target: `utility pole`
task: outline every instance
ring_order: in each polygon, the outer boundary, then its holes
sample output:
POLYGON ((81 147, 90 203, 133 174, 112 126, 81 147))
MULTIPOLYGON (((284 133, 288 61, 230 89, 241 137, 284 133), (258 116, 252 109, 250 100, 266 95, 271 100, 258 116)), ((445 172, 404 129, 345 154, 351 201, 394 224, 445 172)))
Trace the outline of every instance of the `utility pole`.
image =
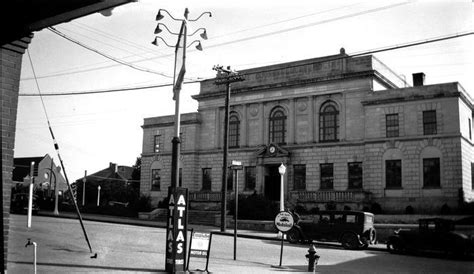
POLYGON ((195 19, 188 19, 189 10, 186 8, 184 14, 184 19, 175 19, 166 9, 159 9, 156 18, 156 22, 164 18, 163 13, 167 14, 170 18, 181 23, 180 31, 177 33, 170 31, 166 25, 162 23, 158 23, 153 33, 158 34, 162 32, 160 26, 163 27, 170 33, 178 36, 178 40, 175 46, 168 44, 161 36, 156 36, 152 43, 153 45, 158 46, 158 39, 166 46, 175 48, 175 58, 173 84, 173 100, 175 100, 175 133, 172 142, 171 173, 171 183, 168 189, 168 211, 166 241, 165 271, 170 272, 186 271, 186 253, 187 239, 187 220, 188 198, 188 189, 179 186, 179 166, 180 144, 180 115, 179 106, 180 92, 186 70, 185 66, 186 54, 186 49, 193 44, 197 42, 196 49, 201 51, 202 47, 199 40, 195 40, 188 44, 187 37, 192 36, 202 29, 204 31, 200 35, 202 39, 207 39, 206 28, 200 28, 191 34, 187 34, 187 23, 199 20, 203 15, 208 14, 210 18, 213 15, 209 12, 204 12, 195 19))
POLYGON ((219 85, 226 84, 225 110, 224 125, 224 137, 223 168, 222 182, 221 197, 221 232, 226 232, 226 203, 228 171, 228 145, 229 123, 229 104, 231 89, 231 83, 235 82, 244 81, 244 77, 235 71, 231 71, 230 66, 225 69, 221 66, 217 65, 212 68, 217 71, 216 80, 214 84, 219 85))

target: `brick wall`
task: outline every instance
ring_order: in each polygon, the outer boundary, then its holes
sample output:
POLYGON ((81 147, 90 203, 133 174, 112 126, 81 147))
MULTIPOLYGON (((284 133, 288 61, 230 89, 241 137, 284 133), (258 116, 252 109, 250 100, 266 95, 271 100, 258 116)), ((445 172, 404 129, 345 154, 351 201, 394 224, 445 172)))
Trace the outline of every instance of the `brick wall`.
POLYGON ((6 272, 7 265, 8 243, 10 200, 12 178, 14 147, 17 111, 19 86, 22 58, 24 52, 32 38, 28 37, 3 46, 0 49, 1 71, 1 88, 2 120, 1 124, 2 138, 2 211, 3 209, 2 228, 3 232, 2 237, 3 242, 2 249, 3 266, 6 272))

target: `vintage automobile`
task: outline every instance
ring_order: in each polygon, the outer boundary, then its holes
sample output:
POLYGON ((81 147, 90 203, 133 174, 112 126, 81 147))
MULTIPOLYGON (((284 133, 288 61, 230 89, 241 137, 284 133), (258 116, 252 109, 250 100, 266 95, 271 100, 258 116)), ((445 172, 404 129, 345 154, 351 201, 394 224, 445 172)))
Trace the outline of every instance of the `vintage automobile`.
POLYGON ((465 234, 455 230, 455 221, 441 218, 427 218, 423 219, 419 219, 419 225, 418 229, 397 229, 392 236, 390 236, 387 242, 387 249, 392 253, 401 253, 434 252, 442 252, 446 254, 450 254, 456 257, 461 257, 467 255, 472 251, 474 238, 465 234))
MULTIPOLYGON (((24 193, 16 193, 12 195, 12 196, 10 208, 10 213, 26 214, 28 210, 28 202, 29 198, 28 194, 24 193)), ((37 214, 39 210, 39 207, 37 203, 37 195, 33 195, 32 210, 32 214, 37 214)))
POLYGON ((291 243, 304 242, 316 240, 319 241, 333 241, 340 242, 345 249, 362 249, 367 248, 369 244, 376 244, 376 231, 374 227, 374 214, 360 211, 321 211, 314 215, 301 216, 292 229, 287 234, 287 240, 291 243))

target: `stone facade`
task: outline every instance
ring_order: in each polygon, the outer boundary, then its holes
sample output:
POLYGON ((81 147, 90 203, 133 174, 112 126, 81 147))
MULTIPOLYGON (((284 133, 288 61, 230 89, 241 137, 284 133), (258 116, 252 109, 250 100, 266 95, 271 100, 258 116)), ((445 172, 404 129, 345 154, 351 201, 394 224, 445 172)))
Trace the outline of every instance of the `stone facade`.
MULTIPOLYGON (((363 209, 377 203, 385 212, 403 212, 409 205, 419 212, 437 212, 443 207, 458 208, 461 201, 468 203, 474 199, 471 169, 473 158, 472 123, 473 101, 458 83, 450 83, 409 87, 401 78, 373 56, 349 57, 341 50, 341 54, 331 56, 244 70, 245 81, 232 84, 230 112, 238 122, 238 133, 230 133, 239 139, 238 145, 229 149, 229 160, 241 161, 245 168, 239 175, 239 193, 250 194, 255 191, 274 198, 279 189, 280 177, 276 168, 283 162, 288 168, 284 176, 286 201, 292 205, 298 203, 308 208, 334 202, 340 207, 347 205, 354 209, 363 209), (276 111, 283 113, 283 127, 275 129, 276 111), (247 182, 247 169, 255 173, 255 187, 247 182), (389 186, 392 174, 398 174, 400 185, 389 186), (284 140, 274 141, 280 132, 284 140), (277 151, 268 150, 273 145, 277 151), (399 163, 399 169, 391 167, 399 163)), ((197 113, 182 114, 181 123, 184 139, 181 149, 182 184, 192 192, 191 199, 216 198, 221 190, 223 153, 225 86, 215 85, 215 78, 201 82, 201 92, 193 97, 199 104, 197 113), (210 173, 210 186, 205 186, 204 169, 210 173)), ((171 142, 173 135, 173 116, 145 118, 143 147, 141 192, 152 196, 154 204, 166 197, 170 182, 171 142), (152 169, 159 170, 160 189, 152 190, 152 169), (164 144, 158 153, 154 152, 154 135, 160 135, 164 144)))

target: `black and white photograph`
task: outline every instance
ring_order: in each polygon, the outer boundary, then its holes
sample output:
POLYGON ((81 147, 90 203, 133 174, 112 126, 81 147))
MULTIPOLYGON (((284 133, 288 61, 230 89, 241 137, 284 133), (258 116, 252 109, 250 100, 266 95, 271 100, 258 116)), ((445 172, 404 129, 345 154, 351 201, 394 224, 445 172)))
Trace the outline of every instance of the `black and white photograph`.
POLYGON ((1 17, 2 207, 2 273, 404 273, 474 273, 474 72, 473 27, 474 4, 473 0, 289 1, 141 0, 11 0, 1 4, 1 17))

